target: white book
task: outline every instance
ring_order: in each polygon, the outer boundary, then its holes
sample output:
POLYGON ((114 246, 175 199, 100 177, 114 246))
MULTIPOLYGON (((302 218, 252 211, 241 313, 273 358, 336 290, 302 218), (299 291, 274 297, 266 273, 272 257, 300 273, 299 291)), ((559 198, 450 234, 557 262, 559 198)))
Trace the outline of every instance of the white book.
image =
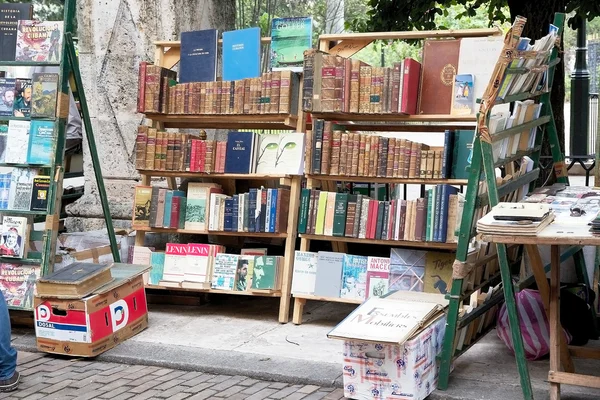
MULTIPOLYGON (((539 127, 535 127, 531 129, 531 131, 528 144, 528 148, 531 149, 535 146, 535 142, 537 134, 539 127)), ((542 107, 542 103, 541 103, 534 105, 535 109, 533 117, 533 120, 539 119, 540 117, 542 107)))
POLYGON ((191 243, 187 244, 186 259, 184 270, 184 281, 188 282, 205 283, 210 282, 210 273, 212 256, 214 246, 207 244, 198 244, 191 243))
POLYGON ((163 278, 160 285, 163 281, 175 282, 179 283, 183 281, 185 276, 185 268, 187 261, 187 244, 173 243, 167 243, 166 246, 164 267, 163 274, 163 278))
POLYGON ((245 196, 247 196, 247 193, 242 193, 244 194, 239 194, 238 205, 238 214, 237 231, 239 232, 243 232, 243 224, 245 216, 245 206, 244 208, 245 200, 245 196))
POLYGON ((139 265, 151 265, 151 257, 152 251, 150 248, 142 246, 134 246, 133 253, 132 264, 139 265))
POLYGON ((275 166, 278 153, 278 148, 280 140, 280 135, 276 134, 260 134, 258 137, 258 153, 256 159, 256 174, 264 174, 268 175, 277 173, 275 166))
POLYGON ((33 187, 33 179, 39 174, 39 170, 30 168, 18 168, 16 167, 12 169, 10 180, 10 188, 8 192, 8 209, 13 210, 19 210, 26 211, 30 210, 33 187))
POLYGON ((215 257, 211 285, 212 289, 234 290, 237 268, 240 256, 231 254, 219 253, 215 257))
POLYGON ((27 163, 27 157, 30 133, 30 121, 24 121, 10 120, 8 126, 8 132, 7 137, 5 163, 23 164, 27 163))
POLYGON ((275 162, 275 172, 278 174, 299 175, 303 175, 304 171, 305 147, 305 137, 304 133, 298 132, 294 132, 290 133, 283 133, 279 135, 279 141, 277 150, 277 154, 275 162))
POLYGON ((25 247, 27 246, 28 230, 28 222, 26 217, 18 217, 5 215, 2 219, 2 236, 0 242, 0 255, 4 257, 21 258, 25 255, 25 247))

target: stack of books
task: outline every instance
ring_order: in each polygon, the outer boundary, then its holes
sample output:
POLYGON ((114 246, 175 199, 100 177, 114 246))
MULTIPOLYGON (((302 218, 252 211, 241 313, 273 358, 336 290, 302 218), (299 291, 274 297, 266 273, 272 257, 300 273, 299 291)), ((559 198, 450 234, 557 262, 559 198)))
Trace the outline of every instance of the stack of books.
POLYGON ((551 223, 556 217, 548 204, 510 203, 499 203, 489 213, 477 222, 477 229, 478 233, 500 235, 516 235, 535 236, 551 223))

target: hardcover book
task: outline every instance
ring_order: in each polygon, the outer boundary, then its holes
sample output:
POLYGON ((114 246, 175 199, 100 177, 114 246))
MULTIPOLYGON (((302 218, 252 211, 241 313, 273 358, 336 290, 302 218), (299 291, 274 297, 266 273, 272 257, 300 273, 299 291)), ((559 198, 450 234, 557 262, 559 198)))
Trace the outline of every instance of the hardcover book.
POLYGON ((474 130, 456 130, 454 136, 453 150, 452 157, 451 178, 456 179, 468 179, 469 175, 469 171, 467 169, 471 162, 472 152, 472 146, 474 135, 474 130))
POLYGON ((165 252, 159 252, 153 251, 150 257, 150 261, 151 269, 149 275, 149 282, 147 283, 154 285, 158 285, 163 278, 165 259, 165 252))
POLYGON ((27 217, 18 217, 5 215, 2 219, 2 235, 0 241, 0 255, 4 257, 23 258, 25 251, 25 247, 27 243, 27 217))
POLYGON ((214 29, 206 29, 208 30, 190 31, 181 33, 181 55, 180 62, 179 83, 198 82, 211 82, 216 80, 217 60, 217 41, 218 31, 214 29))
POLYGON ((48 194, 50 183, 50 176, 37 176, 33 179, 33 183, 31 203, 30 207, 31 211, 46 211, 48 202, 48 194))
POLYGON ((290 69, 295 72, 303 72, 304 51, 312 47, 312 17, 293 17, 291 18, 273 18, 271 26, 271 43, 270 64, 273 71, 290 69))
POLYGON ((252 172, 253 168, 253 158, 255 138, 255 132, 229 132, 227 142, 227 147, 225 165, 225 173, 230 173, 247 174, 252 172))
POLYGON ((59 75, 55 73, 35 73, 34 72, 32 82, 31 118, 50 118, 55 117, 59 75))
MULTIPOLYGON (((0 80, 0 116, 12 116, 13 112, 15 96, 15 91, 16 79, 12 78, 6 78, 2 77, 0 80)), ((2 34, 2 29, 0 29, 0 39, 2 34)), ((1 8, 4 4, 0 6, 1 8)))
POLYGON ((75 298, 81 298, 88 295, 98 288, 112 281, 113 278, 111 272, 112 264, 103 264, 76 262, 49 275, 40 278, 37 283, 37 295, 47 297, 54 297, 57 295, 69 295, 75 298))
POLYGON ((317 269, 317 264, 318 254, 314 252, 295 251, 293 278, 291 292, 295 294, 301 294, 314 295, 317 269))
POLYGON ((21 78, 17 78, 15 84, 14 98, 13 107, 13 115, 17 117, 29 117, 31 110, 31 100, 32 94, 31 79, 21 78))
POLYGON ((450 114, 452 101, 452 90, 454 77, 457 73, 460 43, 460 39, 453 39, 441 40, 429 39, 424 42, 421 82, 421 93, 419 101, 419 114, 442 114, 446 115, 450 114))
POLYGON ((63 21, 48 21, 20 20, 18 23, 15 60, 20 61, 53 62, 59 62, 61 57, 62 45, 64 33, 63 32, 63 21))
POLYGON ((216 193, 221 192, 219 184, 209 183, 190 182, 188 185, 187 198, 185 217, 185 229, 190 230, 203 231, 207 231, 208 226, 209 206, 210 193, 216 193))
POLYGON ((32 309, 34 297, 36 280, 40 275, 40 267, 36 266, 0 263, 0 290, 3 294, 7 304, 10 307, 15 307, 27 309, 32 309))
POLYGON ((342 285, 339 297, 344 298, 360 300, 364 300, 366 297, 367 271, 367 265, 368 257, 345 254, 343 256, 342 285))
POLYGON ((260 77, 260 39, 261 31, 257 26, 252 28, 223 32, 223 81, 235 81, 250 78, 260 77))
POLYGON ((30 164, 47 165, 51 164, 53 158, 54 136, 54 122, 50 121, 43 121, 35 120, 32 121, 28 146, 27 163, 30 164))
POLYGON ((15 52, 17 40, 17 34, 18 22, 21 20, 29 20, 33 18, 33 3, 11 3, 3 2, 0 6, 0 61, 15 61, 15 52))

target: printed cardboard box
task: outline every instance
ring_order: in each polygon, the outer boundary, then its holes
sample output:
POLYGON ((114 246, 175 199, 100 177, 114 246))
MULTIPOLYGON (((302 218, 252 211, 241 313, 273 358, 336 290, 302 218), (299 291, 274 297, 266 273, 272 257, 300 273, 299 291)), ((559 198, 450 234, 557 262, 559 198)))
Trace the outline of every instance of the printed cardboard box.
POLYGON ((344 396, 351 399, 368 400, 384 400, 399 399, 424 400, 437 386, 439 368, 436 359, 441 352, 445 329, 446 318, 442 310, 448 302, 438 295, 419 294, 428 297, 419 304, 418 297, 409 296, 410 300, 402 300, 391 298, 373 298, 366 301, 328 334, 328 337, 343 340, 343 374, 344 396))
POLYGON ((124 264, 116 264, 112 269, 113 281, 96 290, 93 294, 82 299, 35 298, 35 325, 38 349, 45 352, 85 357, 95 357, 145 329, 148 325, 147 304, 142 275, 148 268, 124 264))

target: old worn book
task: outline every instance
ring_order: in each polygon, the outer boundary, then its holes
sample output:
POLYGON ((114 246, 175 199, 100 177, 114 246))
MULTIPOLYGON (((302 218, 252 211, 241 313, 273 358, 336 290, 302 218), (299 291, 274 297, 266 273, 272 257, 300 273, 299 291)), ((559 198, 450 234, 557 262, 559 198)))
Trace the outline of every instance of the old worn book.
POLYGON ((350 90, 349 99, 349 112, 354 113, 358 113, 359 109, 360 91, 360 73, 361 61, 356 59, 351 59, 350 61, 351 65, 350 70, 350 83, 349 92, 350 90))
POLYGON ((452 90, 454 81, 454 77, 457 73, 458 65, 460 43, 460 39, 454 39, 438 40, 430 39, 425 41, 423 51, 423 58, 421 80, 421 93, 419 101, 419 114, 450 114, 452 102, 452 90))
POLYGON ((331 112, 335 111, 337 102, 336 95, 336 56, 330 55, 323 55, 323 64, 321 70, 321 112, 331 112))
POLYGON ((113 264, 100 264, 76 262, 60 270, 46 276, 38 279, 37 284, 37 297, 82 298, 90 294, 95 290, 113 280, 110 269, 113 264))

